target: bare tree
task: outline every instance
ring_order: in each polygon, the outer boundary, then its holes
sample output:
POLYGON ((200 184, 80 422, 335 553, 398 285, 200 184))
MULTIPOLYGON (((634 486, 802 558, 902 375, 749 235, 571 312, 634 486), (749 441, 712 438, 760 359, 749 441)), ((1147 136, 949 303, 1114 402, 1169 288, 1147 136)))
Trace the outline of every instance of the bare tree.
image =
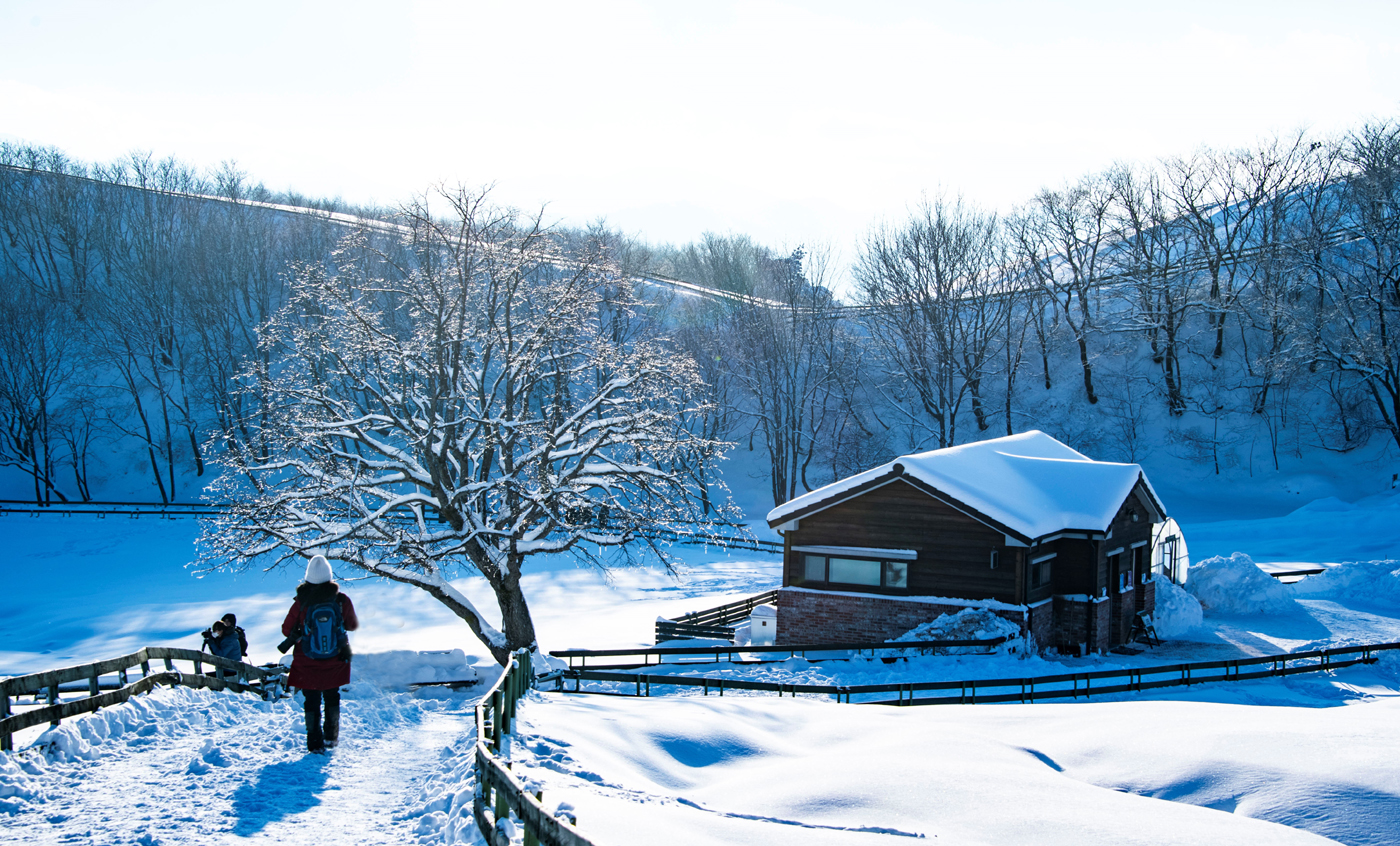
POLYGON ((1355 377, 1372 397, 1377 414, 1400 447, 1400 200, 1400 124, 1388 122, 1368 125, 1348 139, 1344 152, 1354 171, 1343 187, 1344 219, 1355 237, 1339 245, 1327 281, 1326 326, 1318 338, 1318 354, 1334 367, 1355 377))
POLYGON ((1115 169, 1110 176, 1113 185, 1115 225, 1122 242, 1113 259, 1120 275, 1129 282, 1132 299, 1127 328, 1143 332, 1149 340, 1152 361, 1161 367, 1169 413, 1180 417, 1187 409, 1185 374, 1181 362, 1190 319, 1198 305, 1186 263, 1190 254, 1189 230, 1174 213, 1160 176, 1124 166, 1115 169))
POLYGON ((911 424, 926 429, 940 448, 958 443, 958 420, 965 401, 970 405, 979 432, 989 428, 983 394, 1010 305, 1006 279, 1008 268, 997 218, 956 201, 939 199, 919 207, 902 227, 877 230, 866 240, 855 274, 869 332, 884 357, 895 385, 909 392, 894 398, 911 424))
POLYGON ((1092 404, 1098 401, 1094 386, 1089 340, 1096 330, 1096 308, 1097 288, 1108 269, 1106 255, 1113 233, 1110 213, 1114 197, 1112 185, 1103 177, 1089 177, 1061 191, 1043 190, 1026 209, 1013 219, 1011 227, 1021 262, 1053 296, 1059 310, 1076 341, 1087 401, 1092 404))
POLYGON ((271 445, 267 455, 230 454, 213 494, 235 503, 235 512, 208 525, 206 566, 232 567, 264 553, 282 561, 321 552, 362 572, 422 588, 459 615, 502 663, 513 649, 535 646, 535 630, 520 582, 525 561, 534 554, 571 552, 603 568, 613 563, 605 549, 629 557, 636 543, 668 562, 656 536, 714 525, 699 509, 700 494, 691 480, 673 471, 683 454, 714 455, 720 445, 692 435, 676 422, 701 391, 693 361, 652 340, 615 344, 599 322, 600 289, 612 276, 604 255, 560 253, 539 220, 492 208, 483 192, 443 191, 432 199, 449 210, 446 220, 429 215, 426 198, 404 212, 411 230, 403 251, 374 253, 362 240, 345 243, 335 269, 303 264, 295 275, 291 302, 269 326, 263 343, 283 345, 287 357, 249 375, 272 400, 260 440, 271 445), (494 590, 503 623, 498 632, 447 580, 466 567, 480 573, 494 590))
POLYGON ((17 467, 32 479, 35 502, 47 504, 55 498, 66 501, 57 474, 62 456, 61 426, 57 417, 65 392, 73 386, 78 344, 72 315, 64 305, 49 300, 10 277, 0 288, 0 466, 17 467))

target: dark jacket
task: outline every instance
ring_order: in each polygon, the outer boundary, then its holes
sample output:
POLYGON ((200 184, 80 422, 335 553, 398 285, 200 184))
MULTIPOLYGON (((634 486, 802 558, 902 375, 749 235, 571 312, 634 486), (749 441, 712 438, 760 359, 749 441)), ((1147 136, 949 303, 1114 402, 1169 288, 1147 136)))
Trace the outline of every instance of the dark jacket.
POLYGON ((242 661, 242 656, 239 639, 233 631, 227 631, 219 636, 214 636, 211 631, 204 636, 204 642, 211 655, 225 658, 235 661, 242 661))
MULTIPOLYGON (((299 641, 294 647, 292 667, 288 679, 288 686, 305 690, 331 690, 348 684, 350 680, 350 662, 339 658, 319 660, 308 657, 299 641)), ((332 581, 322 584, 302 583, 297 589, 297 596, 282 624, 282 634, 286 637, 301 634, 304 626, 306 609, 339 595, 345 630, 352 631, 358 628, 358 620, 351 600, 332 581)))

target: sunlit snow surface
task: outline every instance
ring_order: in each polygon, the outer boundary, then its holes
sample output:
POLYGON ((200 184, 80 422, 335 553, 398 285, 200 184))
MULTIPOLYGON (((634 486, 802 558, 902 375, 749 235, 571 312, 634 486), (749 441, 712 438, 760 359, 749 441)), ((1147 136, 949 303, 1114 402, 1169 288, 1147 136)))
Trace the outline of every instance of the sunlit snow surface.
MULTIPOLYGON (((545 791, 545 804, 572 803, 584 831, 601 843, 902 843, 917 835, 941 843, 1188 843, 1397 842, 1400 817, 1400 657, 1376 665, 1273 681, 1208 685, 1110 701, 896 709, 762 695, 702 697, 696 691, 634 700, 536 691, 524 705, 512 754, 516 774, 545 791)), ((357 680, 347 692, 342 746, 329 757, 305 755, 299 704, 184 690, 165 690, 49 730, 36 727, 17 736, 18 753, 0 755, 0 841, 36 843, 480 843, 470 816, 473 692, 410 693, 405 684, 477 672, 488 685, 496 671, 464 626, 428 597, 404 586, 349 581, 364 627, 356 634, 357 680), (462 656, 414 656, 417 650, 453 650, 462 656)), ((107 657, 153 643, 198 647, 197 632, 229 610, 248 628, 255 662, 269 660, 299 572, 191 578, 185 567, 197 529, 191 521, 4 518, 0 518, 13 590, 0 599, 0 673, 23 673, 107 657)), ((712 665, 705 670, 736 677, 817 683, 1013 676, 1236 656, 1400 638, 1400 597, 1384 564, 1301 584, 1286 613, 1207 612, 1203 625, 1141 655, 1065 660, 1007 654, 822 664, 797 659, 761 666, 712 665)), ((678 581, 656 570, 623 571, 610 582, 564 558, 549 559, 524 579, 544 648, 635 646, 650 643, 653 621, 768 589, 780 580, 777 557, 683 547, 686 570, 678 581)), ((1395 543, 1397 498, 1383 497, 1355 506, 1324 504, 1289 519, 1186 528, 1196 557, 1242 551, 1259 561, 1344 561, 1395 543)), ((481 583, 465 578, 456 585, 482 608, 492 605, 481 583)))

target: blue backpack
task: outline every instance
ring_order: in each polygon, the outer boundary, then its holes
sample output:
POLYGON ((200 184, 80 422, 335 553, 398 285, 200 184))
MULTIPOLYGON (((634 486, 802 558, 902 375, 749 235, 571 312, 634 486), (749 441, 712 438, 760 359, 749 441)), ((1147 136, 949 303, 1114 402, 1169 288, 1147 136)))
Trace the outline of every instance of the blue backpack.
POLYGON ((339 595, 335 595, 329 600, 308 607, 306 611, 301 642, 307 657, 318 660, 340 659, 348 638, 344 628, 343 614, 339 595))

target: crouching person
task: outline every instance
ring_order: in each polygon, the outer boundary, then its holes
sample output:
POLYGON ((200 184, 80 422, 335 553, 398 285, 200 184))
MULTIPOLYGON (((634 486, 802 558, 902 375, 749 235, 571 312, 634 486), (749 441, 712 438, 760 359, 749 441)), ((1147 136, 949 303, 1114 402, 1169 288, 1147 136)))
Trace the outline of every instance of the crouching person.
MULTIPOLYGON (((201 650, 207 649, 211 655, 237 662, 242 660, 242 654, 238 637, 234 631, 228 628, 224 620, 214 621, 211 627, 202 632, 203 642, 201 650)), ((237 676, 235 671, 216 666, 215 676, 220 680, 233 679, 237 676)))
POLYGON ((347 632, 357 629, 359 623, 351 600, 332 580, 332 570, 325 557, 316 554, 308 563, 304 580, 297 588, 295 600, 282 624, 282 634, 289 638, 296 638, 288 685, 302 691, 304 696, 308 751, 319 752, 338 743, 340 688, 350 682, 350 650, 347 632))

